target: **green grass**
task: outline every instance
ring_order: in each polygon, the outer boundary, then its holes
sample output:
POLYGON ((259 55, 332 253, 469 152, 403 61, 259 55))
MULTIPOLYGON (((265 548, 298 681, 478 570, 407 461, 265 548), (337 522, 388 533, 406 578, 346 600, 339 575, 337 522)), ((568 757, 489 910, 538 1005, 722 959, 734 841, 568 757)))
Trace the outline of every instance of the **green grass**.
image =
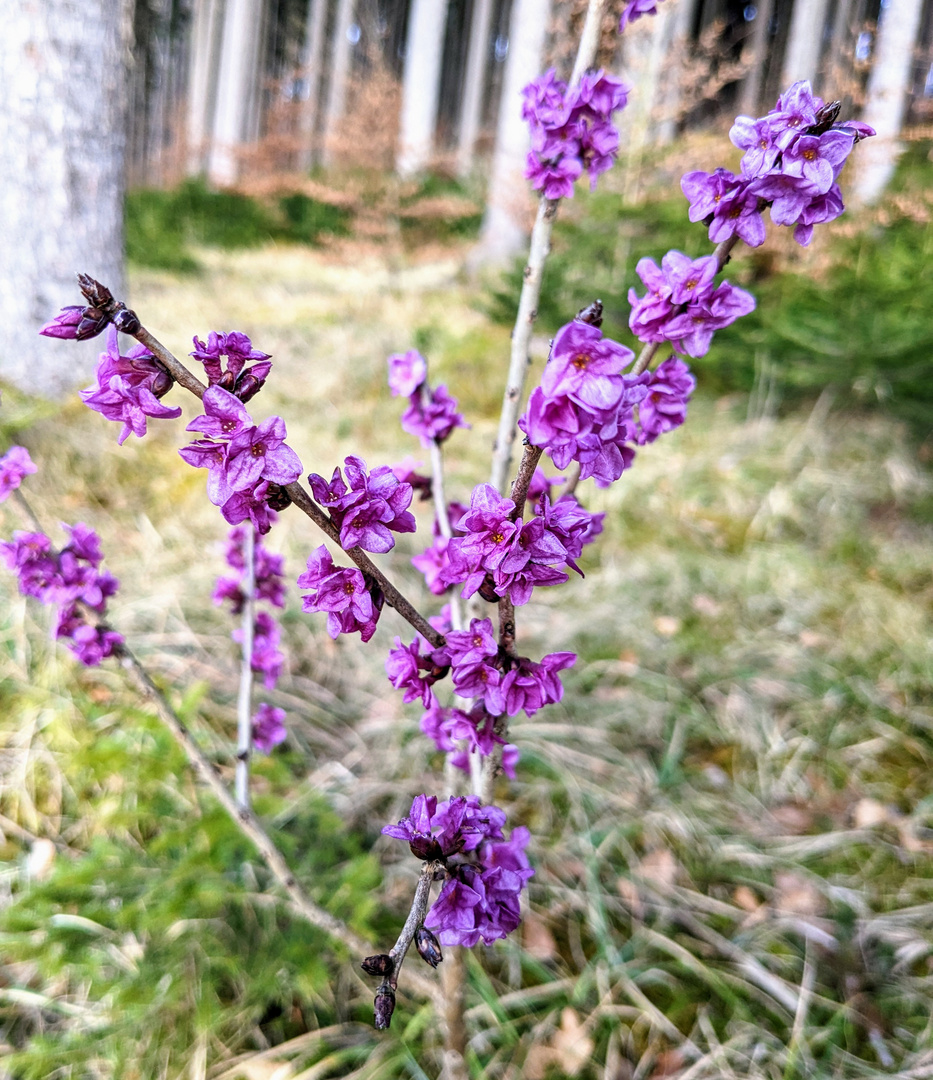
MULTIPOLYGON (((519 647, 530 655, 571 648, 580 654, 561 704, 512 726, 522 756, 517 781, 498 788, 511 822, 531 828, 534 873, 523 931, 467 958, 468 1067, 475 1080, 678 1076, 780 1080, 925 1075, 931 1066, 929 982, 933 943, 933 685, 929 647, 933 596, 931 482, 904 425, 825 396, 774 417, 759 398, 700 394, 684 429, 640 452, 634 468, 608 492, 580 489, 591 508, 606 511, 605 534, 582 561, 587 576, 519 611, 519 647)), ((263 864, 191 776, 173 742, 110 666, 84 672, 50 642, 47 613, 21 598, 5 572, 0 580, 0 829, 3 835, 0 916, 0 1056, 9 1077, 265 1077, 286 1063, 294 1076, 438 1076, 442 1045, 440 1018, 402 987, 390 1033, 370 1028, 372 987, 342 946, 307 928, 275 894, 263 864)), ((183 354, 192 333, 240 327, 276 359, 270 383, 250 407, 257 417, 281 411, 306 470, 328 474, 348 453, 362 452, 371 466, 420 451, 396 426, 402 407, 384 391, 385 355, 419 344, 475 425, 451 440, 449 496, 461 499, 487 470, 508 333, 476 311, 477 296, 442 265, 391 267, 365 252, 337 267, 304 248, 199 252, 203 272, 194 279, 136 270, 132 304, 156 335, 183 354)), ((203 478, 176 457, 187 416, 119 449, 111 426, 73 402, 54 411, 5 391, 1 439, 27 445, 41 469, 24 487, 44 521, 84 520, 102 532, 108 565, 122 581, 112 618, 164 684, 207 755, 231 777, 237 662, 228 616, 209 602, 226 526, 204 498, 203 478)), ((284 621, 289 668, 272 700, 288 710, 289 742, 253 768, 256 807, 314 899, 385 947, 394 940, 414 884, 415 860, 378 830, 405 813, 413 795, 436 788, 440 759, 417 733, 419 711, 385 690, 383 647, 406 628, 389 611, 371 648, 328 639, 320 619, 304 615, 293 587, 284 621)), ((292 509, 269 537, 295 578, 319 539, 292 509)), ((415 599, 431 604, 406 562, 417 536, 384 559, 415 599)), ((21 526, 11 501, 0 508, 2 536, 21 526)))

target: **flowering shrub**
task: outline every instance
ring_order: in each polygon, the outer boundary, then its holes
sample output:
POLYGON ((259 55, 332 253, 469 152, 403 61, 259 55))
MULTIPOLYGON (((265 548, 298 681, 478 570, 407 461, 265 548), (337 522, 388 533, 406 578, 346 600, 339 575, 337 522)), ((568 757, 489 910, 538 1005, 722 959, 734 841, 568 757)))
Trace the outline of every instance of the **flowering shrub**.
MULTIPOLYGON (((674 251, 636 266, 647 293, 631 292, 630 327, 645 345, 640 356, 603 335, 598 300, 559 329, 540 380, 516 424, 526 435, 522 459, 508 495, 493 483, 479 483, 471 491, 468 507, 448 500, 443 490, 442 447, 466 422, 445 386, 430 387, 428 361, 415 350, 389 356, 389 390, 408 401, 400 424, 432 454, 432 476, 422 478, 409 464, 372 466, 352 455, 327 478, 313 471, 299 484, 303 469, 278 415, 255 423, 245 407, 272 375, 271 359, 240 332, 211 332, 190 354, 203 368, 206 385, 177 360, 97 281, 80 279, 88 306, 64 308, 41 332, 62 339, 107 334, 95 386, 81 393, 86 405, 122 425, 118 441, 147 434, 147 421, 177 418, 182 410, 161 404, 176 381, 200 397, 204 411, 186 426, 199 437, 178 451, 184 462, 207 471, 207 496, 232 526, 225 558, 238 575, 219 580, 213 597, 245 618, 232 637, 242 644, 245 672, 241 695, 248 707, 252 672, 273 688, 284 664, 278 623, 255 603, 283 606, 283 563, 259 542, 289 504, 306 514, 355 566, 338 565, 326 544, 312 550, 298 579, 305 614, 325 614, 330 637, 358 633, 365 643, 375 635, 381 611, 389 603, 409 622, 417 635, 408 645, 397 636, 385 662, 386 677, 407 703, 422 703, 421 730, 472 779, 470 795, 418 795, 406 817, 382 833, 405 841, 424 866, 409 918, 391 952, 366 958, 363 969, 382 978, 375 1000, 376 1026, 387 1027, 400 968, 412 940, 432 968, 443 959, 440 946, 490 944, 519 926, 521 891, 533 874, 526 852, 531 834, 520 824, 505 836, 506 813, 491 801, 497 775, 515 776, 520 751, 506 740, 511 717, 535 714, 563 698, 562 672, 576 664, 576 654, 559 650, 534 659, 518 653, 514 610, 532 601, 535 589, 567 584, 585 547, 602 532, 602 515, 590 513, 576 495, 586 479, 606 488, 635 463, 637 450, 684 423, 695 381, 684 358, 705 356, 716 332, 755 308, 750 294, 718 278, 738 239, 757 247, 764 239, 763 209, 807 244, 814 224, 830 220, 843 210, 836 179, 853 144, 872 132, 861 124, 837 124, 838 109, 813 97, 808 84, 798 83, 764 119, 738 118, 731 139, 745 151, 740 178, 722 169, 683 177, 692 220, 706 222, 718 248, 699 260, 674 251), (442 612, 427 619, 368 557, 392 550, 396 533, 415 533, 418 524, 410 508, 416 490, 434 500, 431 542, 414 560, 432 595, 449 599, 442 612), (462 599, 497 605, 498 628, 489 617, 464 617, 462 599), (543 453, 564 477, 547 477, 538 466, 543 453), (124 355, 119 348, 120 329, 138 340, 124 355), (446 704, 438 698, 447 677, 454 699, 446 704), (438 897, 429 901, 433 880, 442 881, 438 897), (671 353, 650 367, 662 345, 671 353)), ((523 112, 532 132, 526 175, 547 201, 572 196, 574 183, 586 170, 593 185, 614 160, 619 138, 610 118, 627 100, 622 83, 600 71, 585 73, 569 88, 551 70, 525 88, 523 112)), ((18 534, 0 549, 24 593, 57 606, 56 635, 67 639, 84 664, 126 651, 121 637, 100 621, 117 582, 100 569, 100 541, 86 526, 76 525, 60 552, 42 532, 18 534)), ((240 730, 237 766, 246 766, 251 744, 268 753, 286 737, 283 711, 263 702, 240 730)), ((16 447, 0 463, 0 493, 14 491, 32 465, 16 447)), ((626 7, 621 26, 655 8, 639 1, 626 7)))

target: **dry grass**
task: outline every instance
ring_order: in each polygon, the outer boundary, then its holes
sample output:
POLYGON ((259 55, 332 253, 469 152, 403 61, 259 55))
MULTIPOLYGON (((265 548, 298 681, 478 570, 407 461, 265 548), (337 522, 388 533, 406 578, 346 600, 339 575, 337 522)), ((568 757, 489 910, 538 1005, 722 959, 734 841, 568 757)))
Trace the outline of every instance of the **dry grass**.
MULTIPOLYGON (((930 653, 930 527, 916 519, 931 487, 898 431, 880 420, 830 414, 826 399, 800 417, 744 416, 744 402, 699 400, 684 431, 640 453, 636 468, 610 491, 584 493, 607 517, 604 541, 589 558, 586 579, 547 594, 519 615, 523 652, 571 648, 582 654, 561 706, 513 725, 523 756, 518 781, 500 789, 513 821, 532 827, 536 871, 522 935, 470 959, 470 1065, 474 1076, 654 1078, 931 1076, 929 1012, 933 933, 930 653)), ((152 330, 178 354, 210 329, 243 329, 277 360, 272 380, 254 405, 257 416, 281 411, 305 468, 327 474, 349 453, 361 452, 371 465, 419 452, 396 425, 401 406, 384 392, 385 355, 419 345, 475 423, 450 443, 450 494, 461 499, 486 472, 508 333, 487 323, 460 274, 461 251, 430 261, 387 262, 367 253, 270 249, 234 256, 203 252, 207 272, 196 282, 138 273, 130 300, 152 330)), ((7 397, 5 405, 42 470, 26 486, 44 521, 86 519, 103 533, 109 566, 124 582, 112 618, 176 692, 201 684, 185 705, 210 753, 228 761, 235 664, 226 616, 209 605, 224 525, 203 497, 203 477, 178 460, 179 425, 117 448, 113 428, 73 404, 59 414, 7 397)), ((48 643, 46 614, 14 595, 7 576, 1 632, 0 821, 8 867, 0 883, 16 909, 55 864, 88 862, 98 840, 148 859, 160 827, 141 824, 149 802, 166 801, 167 824, 198 811, 189 781, 157 772, 155 727, 133 712, 115 672, 80 672, 48 643), (116 737, 126 742, 119 766, 94 760, 116 737)), ((385 691, 380 645, 402 629, 391 614, 370 650, 327 639, 319 620, 301 616, 294 589, 287 621, 291 669, 274 698, 289 708, 292 756, 258 769, 257 784, 285 841, 301 849, 326 841, 301 835, 301 815, 322 797, 351 831, 369 838, 436 780, 438 762, 417 735, 417 714, 385 691)), ((335 961, 328 977, 299 979, 294 1005, 306 1030, 269 1028, 245 1003, 222 1028, 206 1017, 188 1044, 165 1041, 161 1076, 268 1077, 436 1075, 437 1023, 410 1005, 395 1035, 380 1042, 360 1024, 371 989, 335 961)), ((113 1050, 80 1050, 114 1019, 80 963, 60 969, 8 926, 0 940, 4 977, 0 1014, 10 1047, 49 1031, 62 1041, 43 1057, 67 1076, 120 1075, 113 1050)), ((269 538, 296 576, 318 538, 293 510, 269 538)), ((374 841, 386 869, 379 900, 401 911, 414 869, 384 838, 374 841)), ((129 971, 161 938, 105 937, 111 960, 129 971)), ((385 560, 423 598, 403 545, 385 560)), ((199 1002, 213 982, 193 960, 187 990, 199 1002)), ((251 970, 236 973, 233 1001, 247 1000, 251 970)), ((367 886, 368 914, 358 916, 390 928, 367 886)), ((253 876, 249 902, 265 913, 253 876)), ((18 525, 5 506, 4 534, 18 525)), ((70 916, 92 918, 77 902, 70 916)))

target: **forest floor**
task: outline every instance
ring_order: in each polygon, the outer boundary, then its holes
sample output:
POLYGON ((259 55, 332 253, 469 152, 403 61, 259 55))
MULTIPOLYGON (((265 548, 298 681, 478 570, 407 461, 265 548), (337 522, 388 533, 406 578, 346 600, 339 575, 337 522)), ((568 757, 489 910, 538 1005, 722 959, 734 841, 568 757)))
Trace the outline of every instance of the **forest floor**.
MULTIPOLYGON (((827 394, 794 415, 775 416, 738 395, 713 400, 700 389, 685 428, 645 449, 614 488, 578 492, 590 509, 606 512, 605 533, 583 559, 586 578, 539 594, 519 615, 520 652, 578 651, 563 702, 511 727, 522 756, 515 782, 501 781, 497 801, 532 832, 529 905, 521 933, 468 957, 469 1066, 474 1077, 648 1078, 933 1076, 933 703, 931 669, 933 486, 900 428, 880 417, 836 412, 827 394)), ((369 1028, 373 987, 340 949, 271 900, 263 864, 189 776, 179 752, 111 666, 82 671, 48 640, 48 613, 21 598, 8 573, 0 577, 0 856, 0 1076, 264 1078, 437 1076, 440 1045, 434 1014, 402 987, 390 1035, 369 1028)), ((448 495, 466 502, 473 484, 487 478, 509 337, 484 314, 481 293, 461 276, 463 248, 395 264, 375 254, 271 247, 243 253, 198 252, 204 270, 195 278, 137 270, 129 301, 152 332, 181 357, 211 329, 244 331, 275 359, 270 381, 249 408, 257 418, 280 412, 306 470, 329 475, 351 453, 376 466, 422 452, 397 424, 403 406, 386 392, 386 355, 419 347, 473 424, 448 442, 448 495)), ((169 689, 206 752, 232 774, 237 662, 229 615, 210 604, 227 526, 204 496, 204 477, 176 455, 195 405, 173 390, 186 420, 150 423, 151 436, 116 446, 116 429, 75 401, 55 407, 4 395, 3 441, 26 444, 41 470, 23 486, 43 522, 84 520, 102 534, 107 566, 122 582, 111 620, 169 689)), ((284 620, 288 667, 270 701, 288 710, 289 742, 254 768, 257 807, 316 899, 377 942, 393 942, 418 870, 414 860, 378 830, 406 813, 412 796, 437 788, 441 758, 418 732, 419 711, 386 687, 384 648, 406 627, 388 610, 372 646, 327 638, 321 616, 304 616, 293 585, 284 620)), ((307 520, 288 510, 268 539, 295 579, 319 541, 307 520)), ((423 542, 405 536, 383 562, 432 613, 438 605, 407 561, 423 542)), ((11 501, 0 508, 3 537, 22 526, 11 501)), ((532 379, 540 373, 547 342, 535 346, 532 379)))

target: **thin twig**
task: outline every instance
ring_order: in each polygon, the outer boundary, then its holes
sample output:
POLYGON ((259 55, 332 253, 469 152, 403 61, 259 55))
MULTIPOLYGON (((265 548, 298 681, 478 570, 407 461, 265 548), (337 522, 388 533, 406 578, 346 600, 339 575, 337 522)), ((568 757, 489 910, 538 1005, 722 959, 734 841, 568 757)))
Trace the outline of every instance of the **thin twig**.
POLYGON ((252 717, 251 712, 253 677, 252 662, 253 654, 255 621, 255 530, 250 521, 244 526, 244 571, 241 587, 244 597, 242 616, 242 655, 237 710, 238 723, 237 730, 238 739, 235 778, 235 793, 237 805, 242 809, 250 809, 249 783, 252 730, 252 717))
POLYGON ((437 861, 424 862, 408 916, 389 955, 393 962, 391 971, 383 982, 393 989, 397 988, 399 972, 415 934, 419 927, 423 925, 428 909, 431 886, 437 873, 444 870, 443 864, 437 861))
MULTIPOLYGON (((441 443, 432 438, 430 448, 432 474, 431 479, 433 506, 441 535, 448 542, 453 535, 446 498, 444 478, 443 455, 441 443)), ((464 629, 464 619, 461 601, 458 590, 454 588, 450 594, 451 625, 456 632, 464 629)))

